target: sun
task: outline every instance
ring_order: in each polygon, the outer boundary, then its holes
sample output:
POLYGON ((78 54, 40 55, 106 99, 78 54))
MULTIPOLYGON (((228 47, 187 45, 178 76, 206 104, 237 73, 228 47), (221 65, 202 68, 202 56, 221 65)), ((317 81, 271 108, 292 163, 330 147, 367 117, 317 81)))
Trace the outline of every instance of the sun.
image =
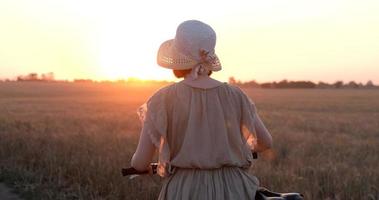
POLYGON ((171 71, 167 69, 158 66, 155 62, 155 55, 140 54, 125 48, 118 48, 118 45, 103 47, 101 52, 99 56, 100 58, 100 70, 101 76, 108 80, 112 80, 133 78, 137 78, 143 80, 171 80, 174 78, 171 71))
MULTIPOLYGON (((156 62, 157 51, 161 43, 162 42, 173 37, 165 32, 157 32, 153 34, 150 34, 151 30, 144 30, 134 31, 126 24, 122 26, 115 22, 110 24, 111 20, 107 20, 108 23, 103 23, 100 27, 97 38, 96 45, 98 50, 97 54, 98 63, 100 67, 101 75, 102 76, 107 79, 126 79, 131 77, 145 80, 149 79, 160 80, 171 80, 174 78, 171 71, 167 69, 159 67, 156 62)), ((175 30, 174 26, 166 29, 169 30, 175 30)))
POLYGON ((126 49, 116 49, 116 46, 112 48, 105 48, 101 50, 103 51, 100 55, 100 72, 102 77, 109 80, 113 80, 133 78, 137 78, 143 80, 173 80, 174 76, 172 74, 171 70, 160 67, 153 61, 155 61, 152 55, 142 55, 134 52, 130 52, 126 49))

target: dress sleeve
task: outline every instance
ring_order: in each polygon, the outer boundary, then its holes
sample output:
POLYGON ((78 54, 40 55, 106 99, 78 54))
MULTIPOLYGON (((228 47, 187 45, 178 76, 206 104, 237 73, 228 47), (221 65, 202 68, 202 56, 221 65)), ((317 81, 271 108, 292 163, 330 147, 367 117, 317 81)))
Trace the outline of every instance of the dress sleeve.
POLYGON ((136 151, 133 156, 131 162, 132 165, 135 169, 143 171, 147 169, 152 161, 156 149, 152 142, 151 141, 147 132, 142 129, 138 145, 136 151))
POLYGON ((249 149, 257 151, 261 150, 260 149, 261 144, 265 144, 265 142, 270 141, 272 140, 271 135, 258 115, 256 107, 254 103, 246 94, 241 91, 243 95, 242 96, 242 109, 241 113, 242 113, 241 119, 242 131, 249 149))
POLYGON ((160 143, 161 137, 166 137, 167 133, 167 111, 166 109, 164 95, 158 92, 158 93, 152 96, 146 103, 139 107, 137 113, 139 117, 143 127, 142 131, 146 132, 146 134, 150 136, 151 142, 158 148, 160 147, 160 143))
POLYGON ((247 145, 250 150, 253 150, 257 143, 256 127, 258 118, 257 110, 255 105, 253 101, 241 90, 240 89, 241 95, 241 129, 247 145))
POLYGON ((166 94, 165 90, 161 90, 155 94, 144 104, 138 109, 137 114, 138 114, 142 124, 142 135, 148 135, 152 144, 159 150, 158 170, 158 174, 163 177, 167 176, 171 172, 170 161, 170 153, 169 146, 167 140, 167 129, 168 123, 167 119, 166 94))

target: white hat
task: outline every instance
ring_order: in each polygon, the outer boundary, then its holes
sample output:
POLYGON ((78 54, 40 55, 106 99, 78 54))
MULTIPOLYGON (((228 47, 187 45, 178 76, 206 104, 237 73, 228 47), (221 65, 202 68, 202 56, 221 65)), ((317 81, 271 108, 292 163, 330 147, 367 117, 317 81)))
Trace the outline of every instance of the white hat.
POLYGON ((175 39, 168 40, 161 44, 158 52, 157 61, 158 65, 166 68, 180 70, 198 68, 203 68, 209 71, 217 71, 221 70, 221 65, 219 60, 215 53, 216 35, 215 31, 208 25, 202 22, 195 20, 188 20, 190 21, 185 21, 178 26, 176 33, 175 39))

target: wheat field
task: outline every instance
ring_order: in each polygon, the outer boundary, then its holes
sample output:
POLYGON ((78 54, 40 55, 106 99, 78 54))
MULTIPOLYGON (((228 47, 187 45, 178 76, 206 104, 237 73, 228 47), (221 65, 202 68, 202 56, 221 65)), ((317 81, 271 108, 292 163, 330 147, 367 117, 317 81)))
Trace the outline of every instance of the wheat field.
MULTIPOLYGON (((16 189, 24 199, 103 199, 112 200, 135 199, 155 199, 159 193, 161 178, 154 176, 145 176, 130 180, 120 175, 120 169, 128 165, 137 143, 141 126, 135 111, 161 85, 135 86, 127 86, 120 84, 80 83, 29 83, 5 82, 0 84, 0 182, 4 182, 16 189)), ((243 89, 255 101, 259 114, 273 136, 274 142, 274 149, 261 155, 251 168, 250 172, 259 178, 262 185, 275 191, 284 192, 294 191, 303 193, 306 199, 379 199, 379 90, 317 89, 243 89)))

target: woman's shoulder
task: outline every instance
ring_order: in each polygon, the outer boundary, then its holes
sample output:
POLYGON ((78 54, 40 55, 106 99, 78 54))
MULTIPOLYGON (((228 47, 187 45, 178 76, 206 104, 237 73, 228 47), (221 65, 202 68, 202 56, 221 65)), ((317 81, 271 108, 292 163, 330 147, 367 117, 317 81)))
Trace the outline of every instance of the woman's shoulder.
POLYGON ((171 84, 164 86, 156 90, 149 98, 147 102, 149 103, 150 102, 163 101, 167 96, 174 88, 176 83, 171 83, 171 84))
POLYGON ((239 102, 251 104, 254 104, 253 100, 250 98, 248 94, 243 91, 240 87, 234 85, 228 84, 228 89, 233 96, 237 99, 239 100, 239 102))
POLYGON ((242 98, 246 96, 247 96, 243 90, 239 87, 235 85, 229 84, 225 84, 225 87, 226 89, 230 94, 240 98, 242 98))
POLYGON ((243 93, 243 91, 237 86, 230 84, 226 83, 225 86, 226 84, 227 89, 234 93, 239 94, 243 93))

